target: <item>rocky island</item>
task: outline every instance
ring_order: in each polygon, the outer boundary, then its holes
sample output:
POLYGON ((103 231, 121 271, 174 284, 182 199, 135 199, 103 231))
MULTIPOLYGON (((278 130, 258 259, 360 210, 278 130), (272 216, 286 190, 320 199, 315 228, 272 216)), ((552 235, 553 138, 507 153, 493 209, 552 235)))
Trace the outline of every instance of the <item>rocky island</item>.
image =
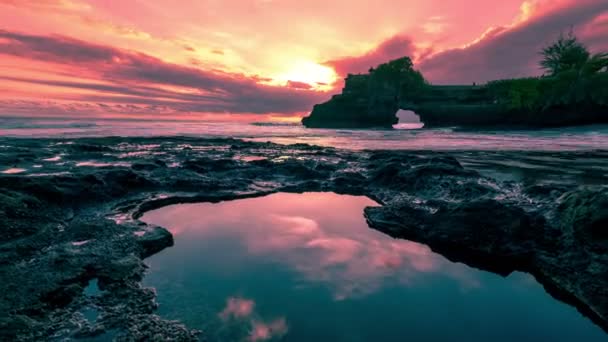
POLYGON ((411 59, 407 57, 388 62, 370 70, 367 74, 347 75, 342 93, 334 96, 327 102, 315 106, 310 114, 301 121, 308 128, 391 128, 397 121, 396 112, 400 109, 414 111, 426 127, 456 126, 465 127, 512 127, 535 128, 569 126, 608 123, 608 53, 591 55, 574 35, 560 37, 557 42, 543 50, 544 58, 540 64, 549 74, 543 77, 492 81, 483 85, 462 85, 446 86, 429 84, 420 72, 414 69, 411 59))
POLYGON ((180 322, 167 320, 156 314, 155 291, 141 284, 146 268, 143 259, 173 244, 173 237, 166 229, 139 221, 144 212, 176 203, 213 202, 268 195, 277 192, 297 193, 315 191, 368 196, 383 206, 367 208, 364 214, 370 226, 392 236, 421 242, 450 259, 503 275, 516 271, 530 272, 553 296, 574 306, 600 326, 608 331, 608 192, 604 186, 608 180, 608 155, 604 152, 545 152, 465 151, 452 153, 392 151, 351 151, 300 144, 287 146, 230 139, 170 138, 107 138, 65 139, 0 139, 0 165, 13 166, 0 174, 0 339, 4 341, 29 341, 97 338, 101 340, 133 341, 166 340, 195 341, 205 336, 180 322), (94 311, 96 319, 86 318, 94 311))

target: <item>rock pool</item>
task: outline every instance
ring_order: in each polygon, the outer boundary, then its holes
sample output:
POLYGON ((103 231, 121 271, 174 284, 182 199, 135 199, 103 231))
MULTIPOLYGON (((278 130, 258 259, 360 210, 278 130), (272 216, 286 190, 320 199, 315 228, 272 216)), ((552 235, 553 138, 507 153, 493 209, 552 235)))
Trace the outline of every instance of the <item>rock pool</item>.
POLYGON ((440 341, 448 340, 477 341, 549 340, 554 341, 605 341, 605 333, 574 308, 554 299, 528 274, 515 273, 506 278, 449 261, 423 245, 404 240, 396 240, 368 227, 363 216, 363 208, 378 205, 367 197, 319 193, 292 194, 280 193, 267 196, 216 203, 176 204, 148 212, 141 218, 145 222, 165 227, 173 233, 176 245, 146 259, 150 269, 144 281, 144 285, 156 288, 160 306, 158 313, 165 318, 178 320, 193 328, 203 330, 206 338, 212 341, 256 341, 273 340, 296 341, 440 341))

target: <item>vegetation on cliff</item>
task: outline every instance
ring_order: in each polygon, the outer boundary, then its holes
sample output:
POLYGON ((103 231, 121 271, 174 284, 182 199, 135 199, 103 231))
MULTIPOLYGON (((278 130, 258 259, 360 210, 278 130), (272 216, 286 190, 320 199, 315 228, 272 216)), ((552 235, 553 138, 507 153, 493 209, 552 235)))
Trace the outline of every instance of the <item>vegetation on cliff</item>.
POLYGON ((592 56, 582 43, 571 33, 567 36, 563 35, 553 44, 543 49, 542 53, 543 58, 539 64, 550 74, 543 77, 505 80, 490 82, 487 86, 494 98, 513 110, 522 110, 543 111, 558 106, 573 106, 608 105, 608 74, 606 70, 608 66, 608 53, 599 53, 592 56))
POLYGON ((315 106, 311 115, 302 121, 308 127, 390 127, 398 121, 395 114, 398 109, 414 110, 427 126, 532 126, 536 127, 576 125, 598 123, 608 123, 608 53, 591 54, 588 49, 571 33, 559 37, 555 42, 542 50, 540 65, 547 73, 541 77, 536 77, 493 81, 481 86, 434 86, 427 83, 420 72, 414 70, 411 60, 407 57, 386 63, 371 69, 369 74, 347 76, 343 93, 335 96, 328 102, 315 106))

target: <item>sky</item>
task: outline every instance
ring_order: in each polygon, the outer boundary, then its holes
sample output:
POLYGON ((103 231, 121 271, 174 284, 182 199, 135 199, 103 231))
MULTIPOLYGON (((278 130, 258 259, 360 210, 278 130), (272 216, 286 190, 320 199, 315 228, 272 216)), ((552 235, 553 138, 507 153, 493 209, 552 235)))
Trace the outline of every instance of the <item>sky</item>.
POLYGON ((194 117, 251 120, 295 120, 309 112, 314 104, 325 101, 340 91, 343 77, 349 73, 363 72, 376 65, 406 55, 411 57, 426 79, 435 84, 461 84, 482 83, 493 79, 540 75, 538 51, 556 38, 560 33, 572 29, 592 51, 608 51, 608 0, 374 0, 154 0, 0 0, 0 116, 115 116, 181 119, 194 117))

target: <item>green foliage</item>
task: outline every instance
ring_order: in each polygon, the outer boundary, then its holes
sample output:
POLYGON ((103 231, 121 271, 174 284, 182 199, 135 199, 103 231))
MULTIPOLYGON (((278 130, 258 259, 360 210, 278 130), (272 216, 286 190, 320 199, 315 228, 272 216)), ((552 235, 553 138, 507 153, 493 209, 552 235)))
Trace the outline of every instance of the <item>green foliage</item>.
POLYGON ((491 82, 486 85, 491 98, 499 104, 510 110, 518 110, 535 111, 547 109, 551 107, 599 105, 608 106, 608 73, 602 72, 583 77, 575 70, 570 70, 552 77, 503 80, 491 82))
POLYGON ((532 78, 528 78, 524 79, 521 79, 513 81, 509 90, 509 99, 510 101, 509 105, 510 109, 521 108, 529 109, 530 110, 535 108, 538 104, 540 98, 539 83, 538 79, 532 78))
POLYGON ((604 72, 593 75, 589 78, 586 84, 587 91, 591 102, 604 106, 608 106, 608 72, 604 72))
POLYGON ((567 36, 561 34, 557 41, 541 50, 542 59, 540 63, 541 67, 546 70, 552 75, 556 75, 562 72, 574 69, 580 69, 586 62, 590 58, 590 54, 584 45, 578 41, 578 40, 571 30, 567 36))
POLYGON ((606 72, 608 68, 608 53, 599 53, 591 56, 581 68, 583 75, 591 75, 596 74, 602 72, 606 72))
POLYGON ((554 106, 563 106, 571 104, 575 104, 581 102, 583 99, 584 94, 580 91, 582 87, 576 70, 567 70, 569 71, 564 71, 555 76, 543 79, 542 84, 543 96, 543 100, 541 104, 542 108, 548 108, 554 106))
POLYGON ((592 56, 576 68, 563 71, 551 77, 543 79, 542 86, 544 90, 543 96, 544 100, 543 107, 577 105, 607 105, 608 99, 606 94, 608 86, 608 73, 605 72, 608 65, 608 54, 604 53, 600 53, 592 56))
POLYGON ((349 74, 345 81, 345 85, 342 94, 333 96, 329 101, 314 106, 310 116, 303 118, 302 123, 308 127, 347 127, 351 128, 368 127, 392 127, 398 120, 395 114, 398 110, 400 98, 402 94, 408 95, 420 91, 426 84, 422 74, 414 69, 410 57, 404 57, 380 65, 376 68, 371 68, 368 74, 349 74))
POLYGON ((550 77, 503 80, 489 82, 486 86, 488 93, 495 101, 510 110, 523 110, 534 111, 543 110, 553 107, 600 105, 608 105, 608 74, 606 70, 608 66, 608 53, 602 53, 591 55, 572 33, 567 36, 561 35, 557 41, 542 51, 543 59, 540 64, 551 73, 550 77))
POLYGON ((357 75, 349 74, 345 80, 345 92, 354 92, 359 93, 367 91, 369 80, 369 75, 357 75))
POLYGON ((500 104, 506 107, 507 109, 520 110, 524 109, 529 110, 537 109, 539 107, 541 95, 541 81, 537 78, 521 78, 523 79, 502 80, 490 82, 486 86, 490 95, 500 104))
POLYGON ((578 122, 578 115, 590 122, 597 119, 594 115, 603 116, 608 102, 608 52, 592 55, 571 32, 566 37, 562 34, 557 41, 542 50, 541 66, 548 71, 549 77, 527 78, 494 81, 482 86, 430 86, 421 73, 415 70, 411 59, 405 56, 370 69, 368 74, 348 75, 342 94, 333 96, 331 100, 315 106, 310 116, 303 119, 303 123, 308 127, 388 127, 396 122, 395 112, 399 106, 411 107, 424 112, 426 119, 445 123, 448 117, 454 117, 453 125, 465 122, 471 124, 493 124, 497 122, 506 122, 543 124, 548 122, 553 124, 578 122))
POLYGON ((403 58, 396 59, 380 65, 374 70, 372 67, 371 72, 380 77, 394 77, 411 72, 413 69, 413 63, 409 57, 401 57, 403 58))
POLYGON ((413 63, 409 57, 404 57, 380 65, 375 69, 371 69, 371 78, 370 86, 375 87, 393 88, 396 93, 394 95, 400 98, 402 94, 406 94, 418 91, 423 88, 426 83, 421 73, 413 68, 413 63))

